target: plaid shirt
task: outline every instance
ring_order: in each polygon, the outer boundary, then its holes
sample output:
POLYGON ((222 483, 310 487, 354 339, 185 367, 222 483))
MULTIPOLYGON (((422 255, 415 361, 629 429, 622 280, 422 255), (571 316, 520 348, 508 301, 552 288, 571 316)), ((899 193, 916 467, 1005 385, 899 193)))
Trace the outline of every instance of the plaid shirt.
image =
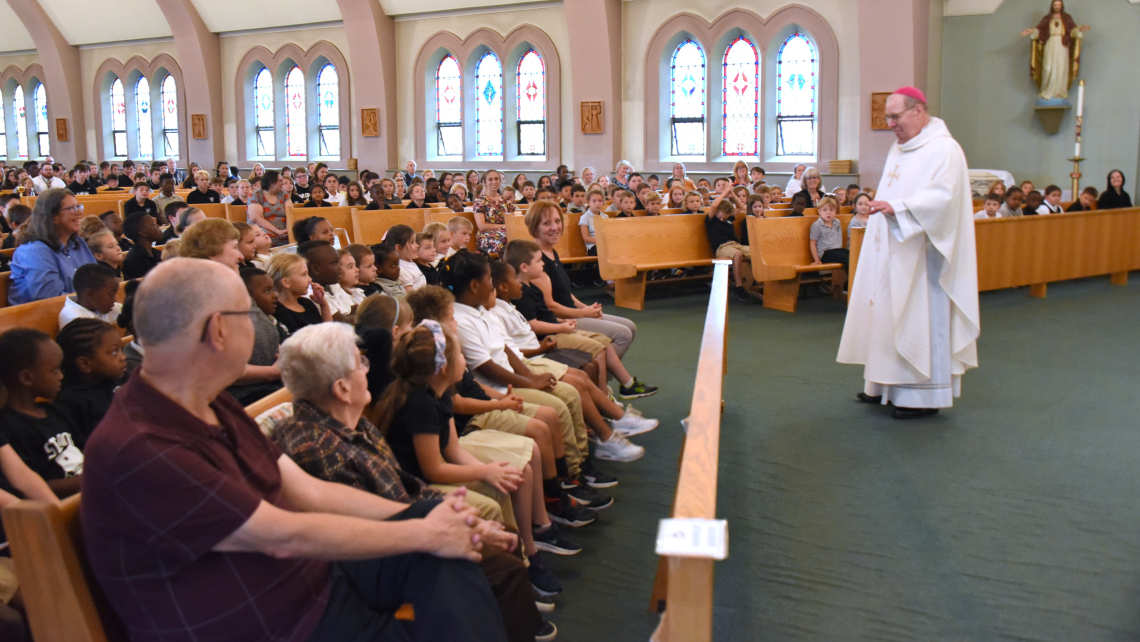
POLYGON ((296 400, 294 404, 294 415, 274 431, 273 438, 278 446, 304 470, 315 477, 328 481, 345 484, 397 502, 408 503, 419 500, 442 498, 444 494, 428 487, 427 483, 402 470, 379 430, 362 416, 355 429, 351 429, 312 403, 304 400, 296 400))

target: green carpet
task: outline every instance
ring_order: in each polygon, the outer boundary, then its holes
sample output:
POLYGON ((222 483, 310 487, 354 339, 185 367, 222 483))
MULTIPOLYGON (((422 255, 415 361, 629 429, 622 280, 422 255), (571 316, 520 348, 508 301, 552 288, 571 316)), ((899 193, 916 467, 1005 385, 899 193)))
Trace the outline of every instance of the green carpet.
MULTIPOLYGON (((1134 640, 1140 638, 1140 404, 1140 284, 1113 288, 1105 278, 1050 285, 1047 300, 1030 299, 1025 288, 982 294, 981 368, 967 373, 958 406, 922 422, 895 422, 882 409, 856 403, 853 397, 862 387, 861 369, 834 362, 845 311, 841 303, 819 297, 804 299, 795 316, 735 302, 730 308, 730 363, 722 428, 718 516, 729 522, 729 558, 716 566, 715 639, 719 642, 765 640, 1134 640)), ((658 620, 646 611, 656 565, 653 543, 658 520, 668 514, 676 480, 681 418, 687 415, 708 291, 697 286, 670 296, 652 288, 646 312, 618 311, 639 323, 638 338, 626 359, 632 373, 662 388, 659 394, 634 404, 663 425, 633 440, 649 450, 639 462, 601 466, 620 477, 615 504, 595 524, 571 533, 587 550, 574 558, 547 557, 549 567, 567 583, 553 617, 565 642, 647 640, 658 620)))

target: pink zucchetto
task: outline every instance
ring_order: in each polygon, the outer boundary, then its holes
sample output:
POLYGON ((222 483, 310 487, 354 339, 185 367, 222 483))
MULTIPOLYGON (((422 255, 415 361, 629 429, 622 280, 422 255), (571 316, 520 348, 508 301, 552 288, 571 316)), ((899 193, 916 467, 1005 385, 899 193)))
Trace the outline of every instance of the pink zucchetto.
POLYGON ((926 105, 927 100, 923 92, 917 88, 912 86, 906 86, 898 89, 892 93, 896 94, 906 96, 914 99, 926 105))

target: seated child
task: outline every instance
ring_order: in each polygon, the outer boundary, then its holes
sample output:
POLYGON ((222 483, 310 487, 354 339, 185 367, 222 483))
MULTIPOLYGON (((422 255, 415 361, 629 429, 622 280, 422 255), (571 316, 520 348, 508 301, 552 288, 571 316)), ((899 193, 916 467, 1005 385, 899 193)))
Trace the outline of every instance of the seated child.
POLYGON ((627 190, 621 190, 615 196, 614 203, 617 207, 616 211, 615 218, 629 217, 633 217, 636 206, 637 199, 633 193, 627 190))
POLYGON ((419 248, 416 240, 417 236, 414 230, 406 225, 396 225, 389 229, 384 239, 392 245, 400 257, 400 273, 399 280, 407 292, 412 291, 427 284, 426 276, 417 266, 415 261, 418 256, 419 248))
POLYGON ((560 181, 557 187, 557 196, 560 207, 567 208, 571 206, 572 198, 572 190, 574 183, 568 179, 564 181, 560 181))
POLYGON ((385 437, 402 469, 415 476, 437 484, 470 486, 478 492, 500 500, 506 514, 513 513, 530 563, 528 571, 533 588, 545 596, 562 592, 562 583, 546 569, 533 537, 534 524, 550 524, 541 495, 542 488, 534 479, 542 464, 532 439, 497 431, 476 431, 461 439, 457 433, 451 409, 450 388, 461 381, 465 363, 453 330, 431 320, 400 337, 393 350, 393 367, 398 377, 377 403, 369 418, 385 437))
POLYGON ((809 245, 813 259, 813 264, 834 263, 840 263, 844 269, 848 269, 849 257, 849 250, 843 247, 841 224, 837 218, 838 206, 834 198, 824 196, 817 204, 819 218, 812 224, 809 234, 809 245))
POLYGON ((658 191, 660 186, 660 178, 655 174, 651 174, 648 178, 647 182, 650 187, 652 191, 658 191))
POLYGON ((245 222, 240 221, 232 224, 239 234, 238 249, 242 256, 241 262, 239 264, 239 270, 244 268, 257 267, 254 262, 257 257, 257 227, 251 225, 245 222))
POLYGON ((323 186, 319 184, 313 184, 310 189, 310 193, 309 200, 304 203, 301 207, 308 208, 331 207, 333 206, 325 200, 327 195, 323 186))
POLYGON ((408 293, 400 279, 400 255, 388 240, 383 242, 372 246, 375 258, 377 273, 376 283, 380 285, 384 294, 401 300, 408 293))
POLYGON ((282 385, 280 380, 281 374, 277 362, 281 341, 290 334, 273 315, 276 311, 278 296, 272 280, 265 272, 255 267, 242 269, 239 273, 254 304, 251 313, 254 331, 253 349, 243 374, 225 389, 243 405, 248 405, 280 389, 282 385))
POLYGON ((55 407, 66 416, 75 430, 73 436, 78 447, 82 449, 93 431, 109 409, 115 392, 126 371, 126 360, 121 348, 121 335, 113 325, 99 319, 83 318, 74 320, 61 330, 56 340, 63 353, 62 371, 63 377, 62 387, 54 402, 55 407))
POLYGON ((837 187, 833 192, 833 197, 837 202, 840 207, 844 206, 847 202, 847 190, 841 187, 837 187))
POLYGON ((644 208, 647 216, 658 216, 661 210, 663 204, 660 194, 654 191, 650 191, 645 195, 644 202, 644 208))
POLYGON ((871 198, 866 194, 861 193, 856 196, 854 203, 854 215, 848 225, 847 230, 847 246, 850 247, 850 231, 854 228, 866 228, 869 221, 871 198))
POLYGON ((248 180, 244 179, 239 179, 230 186, 231 198, 230 204, 237 206, 243 206, 248 204, 252 188, 248 180))
POLYGON ((586 208, 587 194, 587 190, 585 186, 575 183, 571 183, 570 190, 570 200, 567 206, 567 211, 574 213, 584 213, 586 208))
POLYGON ((333 243, 335 238, 334 229, 331 222, 324 218, 319 216, 312 216, 312 217, 301 219, 294 222, 292 230, 295 243, 300 244, 313 240, 318 240, 333 243))
POLYGON ((154 216, 144 211, 139 211, 127 216, 123 225, 124 235, 132 241, 132 247, 123 260, 122 268, 124 277, 128 279, 138 279, 143 277, 161 261, 161 252, 155 250, 153 246, 162 239, 162 233, 154 216))
POLYGON ((12 229, 12 233, 5 237, 0 249, 10 249, 14 248, 19 233, 22 228, 31 217, 32 213, 32 209, 28 206, 17 203, 9 206, 8 211, 8 221, 12 229))
POLYGON ((1078 200, 1071 204, 1066 211, 1069 212, 1090 211, 1094 209, 1098 199, 1099 195, 1098 189, 1092 186, 1087 186, 1080 194, 1078 200))
POLYGON ((423 275, 427 285, 439 285, 439 274, 435 264, 438 260, 438 256, 432 239, 427 237, 423 234, 416 234, 416 240, 418 247, 415 264, 423 275))
POLYGON ((99 215, 100 219, 104 222, 105 226, 114 234, 117 241, 124 254, 129 251, 132 245, 129 239, 125 238, 123 231, 124 219, 118 215, 116 211, 106 211, 99 215))
POLYGON ((164 244, 162 249, 161 258, 164 261, 179 257, 182 241, 181 239, 177 238, 168 241, 164 244))
MULTIPOLYGON (((457 216, 448 220, 447 227, 450 237, 450 242, 446 254, 441 257, 447 259, 460 249, 469 248, 473 227, 473 223, 465 217, 457 216)), ((439 253, 439 247, 437 243, 437 253, 439 253)))
POLYGON ((860 192, 860 186, 857 184, 849 184, 846 191, 847 193, 846 203, 853 205, 856 198, 860 192))
POLYGON ((521 198, 518 198, 516 202, 521 205, 530 204, 534 203, 536 199, 536 187, 534 182, 528 180, 523 182, 521 189, 521 198))
POLYGON ((710 203, 710 198, 711 190, 705 187, 701 187, 696 190, 700 193, 701 197, 701 207, 708 207, 710 203))
POLYGON ((368 197, 369 203, 364 209, 367 210, 385 210, 390 209, 384 194, 384 186, 378 182, 372 185, 369 189, 368 197))
POLYGON ((1039 214, 1039 209, 1044 201, 1044 196, 1038 190, 1031 190, 1026 195, 1026 201, 1023 210, 1023 215, 1035 215, 1039 214))
POLYGON ((434 222, 426 225, 423 231, 423 238, 431 240, 436 253, 436 258, 431 263, 432 267, 437 267, 439 263, 450 249, 451 234, 446 224, 438 222, 434 222))
POLYGON ((702 208, 703 206, 703 195, 698 191, 690 191, 684 196, 683 206, 684 210, 681 214, 703 214, 702 208))
POLYGON ((123 214, 125 218, 137 212, 144 212, 156 217, 161 216, 156 203, 150 199, 151 190, 148 184, 143 180, 134 184, 134 198, 123 203, 123 214))
POLYGON ((751 296, 743 285, 743 270, 751 270, 750 261, 750 246, 742 245, 735 232, 734 223, 736 208, 732 202, 724 197, 732 192, 729 188, 716 198, 705 218, 705 228, 709 244, 715 257, 719 259, 731 259, 733 263, 733 291, 739 301, 749 301, 751 296))
POLYGON ((74 295, 68 296, 58 316, 59 326, 62 329, 75 319, 82 318, 98 319, 108 323, 115 323, 122 308, 121 304, 116 301, 120 284, 120 279, 113 269, 99 263, 80 265, 73 277, 73 285, 76 291, 74 295))
POLYGON ((290 333, 309 325, 333 320, 333 315, 325 294, 324 288, 318 284, 313 284, 305 258, 298 254, 281 252, 273 255, 268 264, 266 272, 273 281, 278 295, 278 299, 274 316, 290 333), (311 285, 313 294, 306 297, 311 285))
POLYGON ((537 189, 535 193, 535 201, 542 200, 554 202, 556 200, 556 196, 553 190, 548 186, 542 186, 537 189))
POLYGON ((118 277, 122 278, 122 265, 124 254, 113 234, 110 230, 103 230, 92 235, 88 242, 93 255, 99 263, 112 269, 118 277))
POLYGON ((648 194, 654 191, 649 187, 648 183, 639 183, 634 193, 635 195, 635 199, 634 210, 646 210, 645 204, 648 194))
POLYGON ((791 206, 792 204, 792 213, 787 216, 804 216, 804 210, 809 206, 809 200, 807 196, 798 192, 797 194, 792 197, 791 206))
POLYGON ((334 312, 339 312, 347 318, 354 314, 356 306, 365 298, 363 292, 359 287, 359 272, 353 254, 345 249, 337 250, 338 258, 338 282, 328 287, 328 294, 331 295, 330 304, 334 312))
POLYGON ((447 207, 454 213, 462 213, 466 209, 461 197, 457 194, 453 193, 447 196, 446 203, 447 207))
POLYGON ((1057 185, 1048 185, 1044 191, 1044 201, 1036 210, 1038 214, 1045 215, 1062 213, 1063 210, 1060 204, 1062 191, 1057 185))
POLYGON ((595 230, 595 220, 600 219, 605 219, 609 217, 603 210, 605 203, 604 193, 599 189, 591 189, 587 196, 587 209, 579 219, 579 230, 585 244, 588 256, 597 256, 595 230))
POLYGON ((298 246, 297 253, 307 261, 314 293, 318 285, 324 289, 325 297, 333 316, 333 320, 346 322, 352 311, 351 296, 341 290, 339 286, 341 275, 342 257, 333 245, 325 241, 311 240, 298 246))
MULTIPOLYGON (((985 196, 983 209, 975 213, 973 218, 977 219, 996 218, 999 210, 1002 204, 1002 197, 995 193, 990 193, 985 196)), ((867 195, 859 195, 865 197, 867 195)))
POLYGON ((406 209, 418 209, 431 208, 426 202, 426 189, 422 183, 413 183, 409 193, 411 200, 406 206, 406 209))
POLYGON ((28 467, 44 479, 55 494, 65 497, 79 492, 84 457, 75 437, 77 430, 60 410, 51 403, 59 393, 62 381, 63 352, 55 341, 40 331, 28 328, 13 328, 0 335, 0 354, 4 355, 5 367, 0 370, 0 381, 7 390, 7 403, 0 413, 0 432, 28 467))
POLYGON ((362 244, 351 244, 346 249, 352 256, 356 264, 358 273, 356 288, 360 290, 363 298, 382 292, 380 285, 376 283, 377 269, 375 256, 370 248, 362 244))

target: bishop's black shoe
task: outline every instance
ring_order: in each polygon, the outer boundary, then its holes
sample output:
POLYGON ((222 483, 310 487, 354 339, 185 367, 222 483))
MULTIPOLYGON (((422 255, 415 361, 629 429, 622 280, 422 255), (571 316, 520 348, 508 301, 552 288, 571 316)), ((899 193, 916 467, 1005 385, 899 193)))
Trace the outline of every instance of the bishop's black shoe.
POLYGON ((934 408, 906 408, 896 407, 892 412, 892 417, 899 420, 914 419, 934 415, 938 413, 940 409, 934 408))
POLYGON ((859 392, 856 396, 858 401, 865 403, 872 404, 881 404, 882 400, 882 396, 870 396, 863 392, 859 392))

